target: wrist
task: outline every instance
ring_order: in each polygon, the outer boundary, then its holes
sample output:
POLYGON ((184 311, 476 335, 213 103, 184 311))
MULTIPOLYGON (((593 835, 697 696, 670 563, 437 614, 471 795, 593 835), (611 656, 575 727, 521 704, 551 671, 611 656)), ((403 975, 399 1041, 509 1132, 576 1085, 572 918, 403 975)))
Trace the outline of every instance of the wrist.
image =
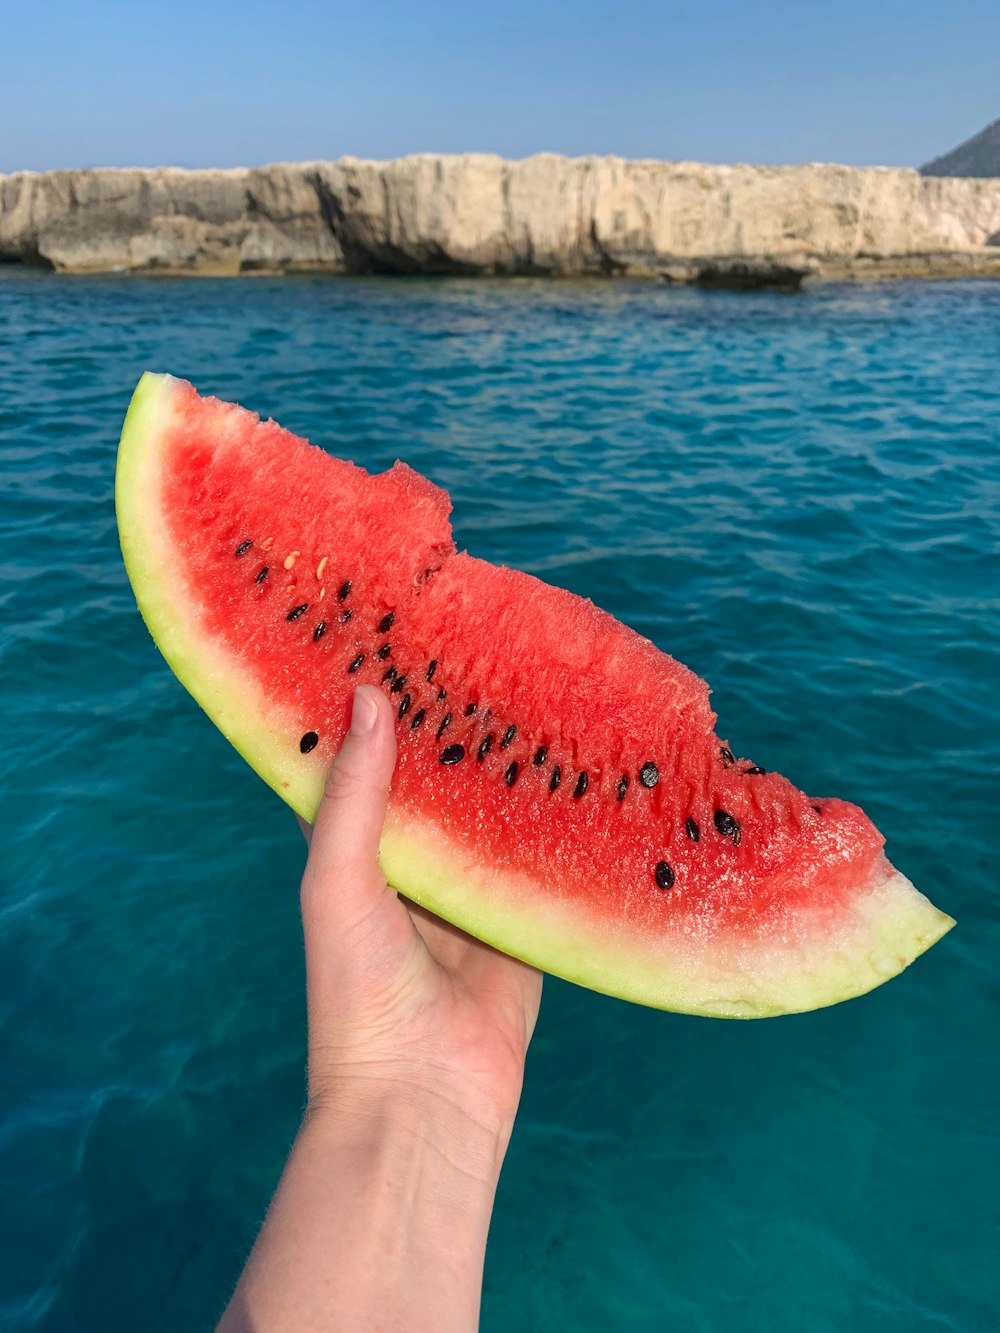
POLYGON ((232 1328, 303 1329, 405 1328, 415 1333, 477 1328, 482 1267, 497 1180, 507 1138, 440 1094, 399 1079, 344 1074, 310 1102, 256 1246, 231 1306, 232 1328))
POLYGON ((501 1108, 452 1089, 438 1087, 424 1077, 416 1079, 403 1073, 342 1071, 316 1088, 311 1087, 301 1132, 311 1140, 331 1147, 349 1142, 373 1159, 385 1159, 397 1153, 406 1157, 414 1168, 429 1168, 493 1193, 512 1132, 515 1107, 501 1108))

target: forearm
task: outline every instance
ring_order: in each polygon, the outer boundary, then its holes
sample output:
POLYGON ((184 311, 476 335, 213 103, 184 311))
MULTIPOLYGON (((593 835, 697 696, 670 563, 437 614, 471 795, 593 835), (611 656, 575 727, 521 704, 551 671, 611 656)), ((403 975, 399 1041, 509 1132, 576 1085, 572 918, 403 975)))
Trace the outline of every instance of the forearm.
POLYGON ((220 1326, 220 1333, 311 1333, 315 1331, 472 1333, 478 1324, 482 1271, 489 1221, 507 1134, 478 1124, 461 1111, 437 1099, 389 1088, 358 1097, 353 1091, 305 1118, 250 1260, 220 1326))

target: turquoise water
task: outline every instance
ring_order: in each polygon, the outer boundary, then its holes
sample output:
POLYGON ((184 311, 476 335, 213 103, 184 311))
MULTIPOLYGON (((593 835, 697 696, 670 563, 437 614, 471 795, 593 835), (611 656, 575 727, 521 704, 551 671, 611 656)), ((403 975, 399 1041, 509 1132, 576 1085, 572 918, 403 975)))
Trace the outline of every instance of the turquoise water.
POLYGON ((169 674, 140 624, 118 556, 112 500, 115 441, 132 386, 145 367, 185 374, 203 390, 239 400, 374 470, 401 456, 452 491, 458 543, 592 597, 710 679, 723 735, 811 791, 861 802, 886 834, 893 859, 960 925, 905 975, 868 997, 820 1013, 747 1025, 652 1013, 549 980, 490 1238, 484 1330, 683 1330, 698 1333, 904 1333, 997 1328, 999 917, 996 866, 1000 653, 1000 285, 948 284, 825 289, 795 297, 675 291, 650 285, 380 280, 215 282, 76 279, 11 272, 0 276, 0 655, 4 824, 0 921, 0 1325, 25 1331, 209 1329, 236 1278, 296 1127, 303 1091, 304 1005, 296 890, 304 852, 293 818, 236 757, 169 674))

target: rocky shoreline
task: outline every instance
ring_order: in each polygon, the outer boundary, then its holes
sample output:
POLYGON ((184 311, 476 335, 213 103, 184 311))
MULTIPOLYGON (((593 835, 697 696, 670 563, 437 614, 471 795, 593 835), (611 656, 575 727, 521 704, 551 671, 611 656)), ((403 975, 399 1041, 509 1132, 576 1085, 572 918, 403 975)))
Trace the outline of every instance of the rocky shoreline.
POLYGON ((227 170, 105 169, 0 175, 0 262, 30 264, 65 273, 116 272, 229 275, 317 272, 553 276, 642 275, 670 282, 743 287, 796 287, 809 278, 1000 276, 1000 178, 925 177, 910 169, 810 165, 789 167, 720 166, 543 154, 514 162, 481 153, 458 156, 420 155, 381 163, 354 159, 227 170))

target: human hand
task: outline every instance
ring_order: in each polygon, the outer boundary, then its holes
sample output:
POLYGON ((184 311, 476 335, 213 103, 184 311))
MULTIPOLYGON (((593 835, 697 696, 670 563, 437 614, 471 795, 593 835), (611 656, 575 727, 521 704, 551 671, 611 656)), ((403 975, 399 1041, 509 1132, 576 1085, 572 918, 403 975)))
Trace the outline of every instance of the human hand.
POLYGON ((525 1056, 537 1016, 541 991, 541 973, 496 951, 403 899, 388 886, 376 861, 396 755, 393 712, 381 690, 363 685, 354 694, 351 727, 330 770, 314 830, 302 824, 311 848, 302 884, 301 903, 305 937, 309 1035, 308 1078, 309 1114, 316 1114, 359 1091, 368 1099, 381 1088, 424 1107, 428 1101, 449 1106, 476 1125, 501 1137, 501 1152, 506 1146, 520 1094, 525 1056))
POLYGON ((397 896, 379 871, 377 853, 396 756, 392 708, 379 689, 359 686, 354 697, 351 728, 331 769, 314 830, 304 828, 311 847, 300 894, 305 937, 309 1036, 307 1111, 267 1216, 219 1328, 227 1333, 318 1333, 406 1328, 411 1333, 471 1333, 478 1325, 482 1267, 494 1193, 520 1093, 525 1055, 538 1012, 542 979, 537 971, 476 941, 397 896))

